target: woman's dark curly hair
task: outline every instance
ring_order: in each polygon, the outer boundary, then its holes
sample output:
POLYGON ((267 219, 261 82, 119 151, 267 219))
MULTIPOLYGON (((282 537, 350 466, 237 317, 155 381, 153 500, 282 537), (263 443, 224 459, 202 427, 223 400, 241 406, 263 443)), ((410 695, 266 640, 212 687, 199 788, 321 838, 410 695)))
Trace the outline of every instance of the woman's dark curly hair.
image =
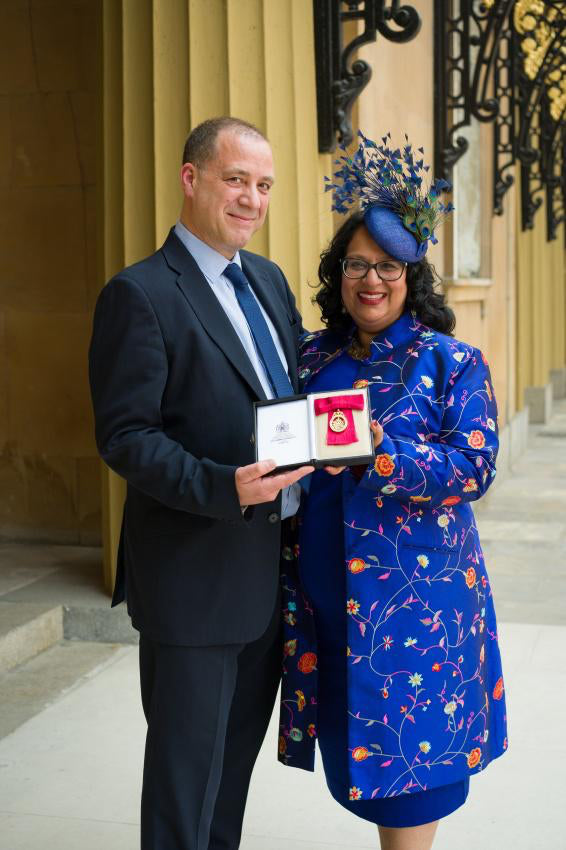
MULTIPOLYGON (((363 212, 356 212, 346 219, 334 236, 326 250, 322 253, 318 272, 320 282, 320 286, 313 300, 321 309, 323 323, 331 330, 340 333, 346 333, 352 326, 352 319, 344 310, 341 297, 342 268, 340 263, 346 254, 347 248, 356 230, 364 223, 363 212)), ((414 312, 421 323, 444 334, 452 335, 455 325, 455 317, 453 311, 446 305, 444 295, 436 290, 438 278, 433 266, 425 258, 418 262, 408 264, 406 273, 407 293, 405 308, 414 312)))

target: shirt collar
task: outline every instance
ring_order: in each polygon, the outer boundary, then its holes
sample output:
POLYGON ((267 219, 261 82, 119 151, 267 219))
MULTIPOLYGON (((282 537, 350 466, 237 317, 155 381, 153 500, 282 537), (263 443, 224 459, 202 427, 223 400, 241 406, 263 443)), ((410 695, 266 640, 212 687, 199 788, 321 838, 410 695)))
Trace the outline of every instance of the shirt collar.
POLYGON ((241 269, 241 259, 238 251, 230 262, 221 254, 209 245, 196 236, 179 220, 175 226, 174 230, 176 234, 185 247, 191 254, 202 272, 210 283, 213 284, 220 278, 229 262, 236 263, 241 269))

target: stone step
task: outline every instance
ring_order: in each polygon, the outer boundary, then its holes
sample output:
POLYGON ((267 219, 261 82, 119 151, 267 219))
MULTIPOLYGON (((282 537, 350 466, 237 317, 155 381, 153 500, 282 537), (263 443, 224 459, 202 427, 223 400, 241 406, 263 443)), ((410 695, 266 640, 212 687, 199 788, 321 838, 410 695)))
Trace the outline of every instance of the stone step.
POLYGON ((34 603, 22 603, 0 602, 0 674, 26 661, 59 641, 63 638, 63 609, 61 605, 34 603))
POLYGON ((70 690, 120 656, 123 648, 118 645, 105 643, 62 640, 20 665, 0 674, 0 739, 11 733, 24 723, 29 720, 70 690))

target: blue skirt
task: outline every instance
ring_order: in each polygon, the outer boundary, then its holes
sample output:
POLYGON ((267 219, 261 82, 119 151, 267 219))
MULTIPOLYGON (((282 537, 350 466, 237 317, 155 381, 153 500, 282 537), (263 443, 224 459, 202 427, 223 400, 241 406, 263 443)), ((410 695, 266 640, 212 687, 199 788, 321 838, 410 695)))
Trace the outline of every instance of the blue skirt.
POLYGON ((468 796, 469 778, 452 784, 420 792, 370 800, 350 801, 348 794, 348 729, 346 647, 345 571, 340 476, 333 477, 321 470, 313 474, 301 531, 300 550, 300 572, 302 585, 313 607, 317 634, 318 676, 318 712, 317 735, 328 787, 335 800, 357 816, 381 826, 395 828, 417 826, 441 819, 461 806, 468 796))

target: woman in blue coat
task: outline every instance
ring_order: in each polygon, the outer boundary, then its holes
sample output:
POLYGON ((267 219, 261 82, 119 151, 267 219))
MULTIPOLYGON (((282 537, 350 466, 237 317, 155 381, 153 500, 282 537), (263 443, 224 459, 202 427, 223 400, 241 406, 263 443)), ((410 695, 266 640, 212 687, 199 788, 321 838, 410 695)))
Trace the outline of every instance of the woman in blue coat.
POLYGON ((435 289, 434 272, 423 255, 439 215, 451 211, 437 200, 444 185, 437 180, 425 195, 418 181, 423 162, 415 162, 409 144, 401 153, 363 139, 357 157, 345 163, 333 188, 338 210, 358 192, 366 209, 348 217, 321 258, 318 301, 327 329, 304 338, 301 376, 307 393, 369 386, 376 448, 375 461, 366 468, 351 468, 334 477, 322 470, 314 473, 303 510, 297 571, 297 549, 284 548, 285 656, 279 753, 283 763, 313 770, 315 736, 319 741, 328 787, 337 801, 354 813, 378 825, 383 850, 429 850, 439 820, 466 802, 470 778, 507 748, 505 699, 493 600, 471 503, 483 495, 494 478, 497 449, 497 410, 488 366, 480 350, 453 338, 454 316, 435 289), (394 181, 404 206, 384 205, 383 184, 388 191, 394 181), (407 210, 419 223, 408 227, 407 210))

